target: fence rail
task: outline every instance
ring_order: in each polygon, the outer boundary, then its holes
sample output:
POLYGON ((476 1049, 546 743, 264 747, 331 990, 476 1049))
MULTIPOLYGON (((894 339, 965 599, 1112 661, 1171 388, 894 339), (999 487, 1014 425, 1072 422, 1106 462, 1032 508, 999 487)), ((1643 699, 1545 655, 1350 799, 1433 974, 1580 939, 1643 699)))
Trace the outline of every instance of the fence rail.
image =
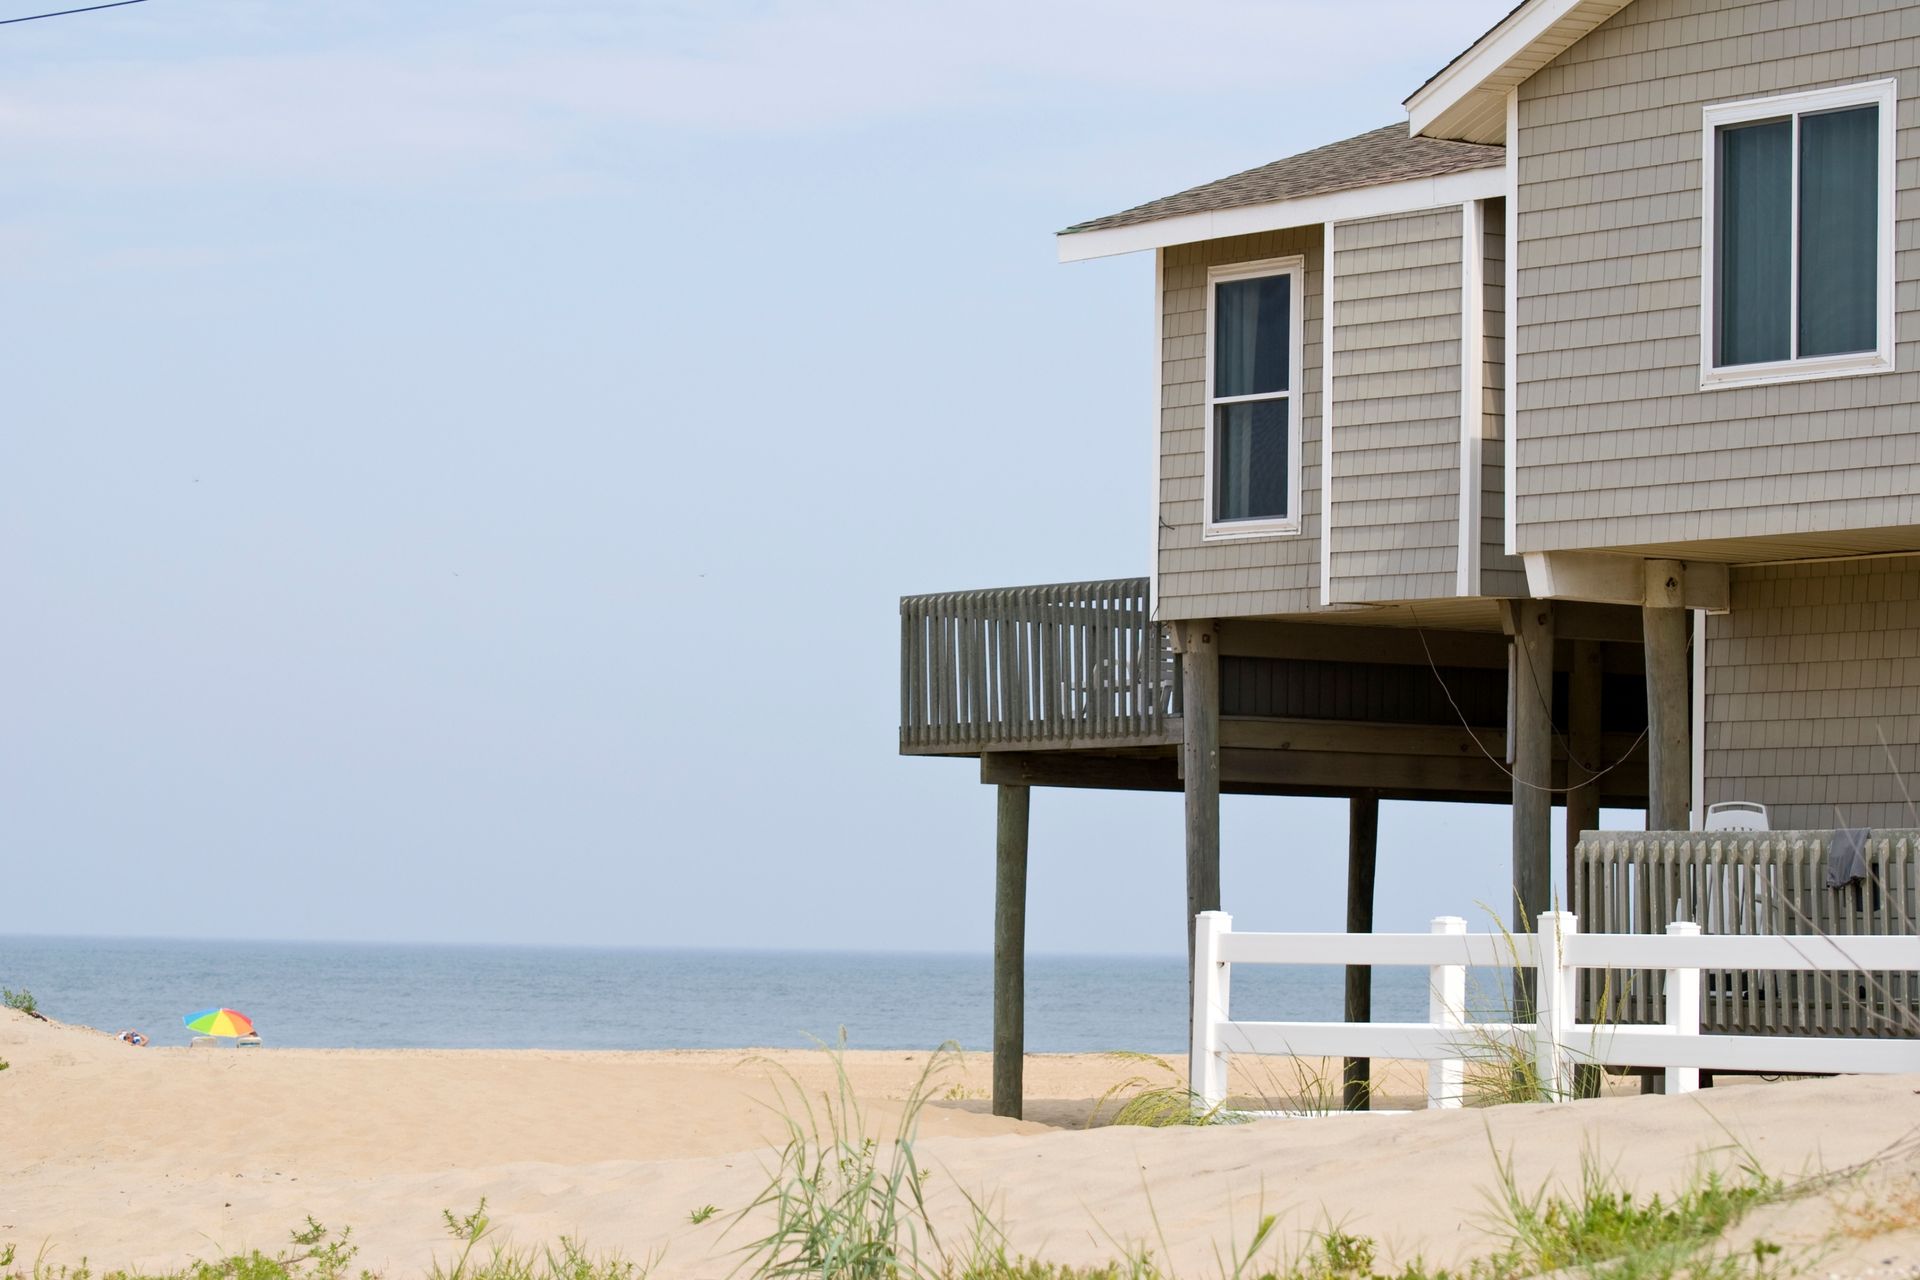
POLYGON ((1470 934, 1459 917, 1437 918, 1430 934, 1237 934, 1224 912, 1202 912, 1196 918, 1190 1087, 1202 1106, 1225 1102, 1230 1054, 1256 1054, 1396 1058, 1427 1061, 1429 1107, 1458 1107, 1464 1099, 1465 1062, 1529 1057, 1550 1096, 1570 1097, 1575 1065, 1661 1067, 1670 1093, 1698 1089, 1700 1069, 1800 1073, 1895 1073, 1920 1071, 1920 1023, 1901 1028, 1902 1038, 1707 1034, 1702 1029, 1703 972, 1736 970, 1812 971, 1874 982, 1874 973, 1920 970, 1920 936, 1708 935, 1693 921, 1669 922, 1663 934, 1582 934, 1572 913, 1544 913, 1532 935, 1470 934), (1235 1022, 1229 1007, 1231 968, 1235 964, 1410 964, 1430 969, 1429 1019, 1423 1023, 1235 1022), (1585 970, 1621 968, 1659 974, 1665 1019, 1659 1027, 1578 1022, 1578 976, 1585 970), (1529 970, 1534 974, 1532 1021, 1467 1022, 1466 971, 1469 966, 1529 970))
POLYGON ((1163 627, 1151 619, 1147 579, 1138 578, 914 596, 901 599, 901 749, 906 752, 963 754, 996 748, 1135 745, 1168 741, 1168 719, 1178 711, 1176 663, 1163 627))

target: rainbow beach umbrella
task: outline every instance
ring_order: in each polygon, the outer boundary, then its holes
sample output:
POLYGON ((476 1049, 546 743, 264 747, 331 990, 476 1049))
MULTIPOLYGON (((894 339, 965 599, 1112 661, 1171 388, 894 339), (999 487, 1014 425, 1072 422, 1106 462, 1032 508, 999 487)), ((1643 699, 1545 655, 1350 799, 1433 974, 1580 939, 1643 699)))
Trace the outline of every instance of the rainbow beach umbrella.
POLYGON ((222 1037, 241 1037, 253 1034, 255 1028, 250 1018, 242 1012, 226 1008, 212 1008, 184 1016, 185 1027, 200 1034, 222 1037))

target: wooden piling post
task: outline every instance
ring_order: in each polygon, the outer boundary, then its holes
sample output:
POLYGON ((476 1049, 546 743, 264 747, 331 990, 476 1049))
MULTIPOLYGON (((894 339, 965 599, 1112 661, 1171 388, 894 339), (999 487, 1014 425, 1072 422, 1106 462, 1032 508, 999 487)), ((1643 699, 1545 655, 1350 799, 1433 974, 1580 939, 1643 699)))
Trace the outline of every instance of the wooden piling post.
POLYGON ((1553 604, 1543 600, 1521 600, 1510 604, 1511 659, 1515 667, 1510 684, 1515 702, 1510 719, 1514 725, 1512 803, 1513 927, 1516 933, 1531 932, 1539 914, 1551 909, 1552 741, 1551 705, 1554 665, 1553 604))
MULTIPOLYGON (((1348 933, 1369 933, 1373 931, 1379 807, 1379 796, 1372 792, 1355 792, 1350 799, 1346 928, 1348 933)), ((1371 1022, 1371 966, 1351 965, 1345 968, 1345 997, 1344 1020, 1349 1023, 1371 1022)), ((1343 1063, 1343 1107, 1348 1110, 1370 1110, 1370 1059, 1349 1057, 1343 1063)))
POLYGON ((1183 727, 1182 752, 1187 870, 1187 908, 1183 931, 1188 939, 1190 967, 1192 962, 1195 919, 1200 912, 1221 909, 1220 866, 1220 759, 1219 742, 1220 674, 1216 623, 1205 621, 1182 623, 1183 727))
POLYGON ((1687 830, 1691 823, 1691 733, 1688 688, 1687 618, 1683 603, 1682 567, 1677 561, 1646 561, 1646 596, 1642 613, 1649 730, 1648 829, 1655 831, 1687 830))
POLYGON ((1591 779, 1608 763, 1601 760, 1603 719, 1602 714, 1603 664, 1601 643, 1593 640, 1576 640, 1571 643, 1567 739, 1569 748, 1566 806, 1566 853, 1568 909, 1572 909, 1574 850, 1583 831, 1597 829, 1599 818, 1599 786, 1591 779))
MULTIPOLYGON (((1576 640, 1571 643, 1567 736, 1569 751, 1565 821, 1565 897, 1561 908, 1578 913, 1582 905, 1577 890, 1578 869, 1577 848, 1582 832, 1598 829, 1600 804, 1597 773, 1611 762, 1601 760, 1603 737, 1603 653, 1600 641, 1576 640)), ((1584 1098, 1599 1097, 1602 1084, 1601 1068, 1590 1063, 1579 1063, 1574 1068, 1575 1096, 1584 1098)), ((1590 987, 1591 976, 1582 974, 1577 989, 1590 987)), ((1576 1013, 1585 1016, 1592 1011, 1580 1008, 1576 1013)))
POLYGON ((1020 1119, 1023 1107, 1025 921, 1030 809, 1030 788, 1022 785, 1001 784, 997 788, 997 805, 992 1088, 992 1113, 1020 1119))

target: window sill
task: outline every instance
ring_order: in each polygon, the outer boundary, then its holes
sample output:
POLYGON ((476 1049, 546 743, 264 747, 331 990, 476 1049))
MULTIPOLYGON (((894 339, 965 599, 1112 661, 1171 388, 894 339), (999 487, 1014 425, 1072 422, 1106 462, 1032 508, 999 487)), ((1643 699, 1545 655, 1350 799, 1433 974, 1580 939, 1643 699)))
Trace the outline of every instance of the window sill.
POLYGON ((1238 541, 1257 538, 1286 537, 1300 536, 1301 528, 1298 520, 1281 521, 1252 521, 1213 525, 1203 527, 1203 542, 1238 541))
POLYGON ((1705 391, 1730 388, 1771 385, 1893 372, 1895 368, 1891 354, 1865 353, 1832 357, 1721 368, 1702 368, 1701 389, 1705 391))

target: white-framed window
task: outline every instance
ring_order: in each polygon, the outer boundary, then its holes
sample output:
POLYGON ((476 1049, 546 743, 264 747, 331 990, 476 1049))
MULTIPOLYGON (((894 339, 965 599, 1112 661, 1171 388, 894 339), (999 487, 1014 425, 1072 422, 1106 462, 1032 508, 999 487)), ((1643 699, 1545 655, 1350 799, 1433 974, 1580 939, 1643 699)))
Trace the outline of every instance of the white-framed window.
POLYGON ((1894 368, 1894 228, 1896 80, 1879 81, 1709 106, 1703 112, 1702 386, 1707 388, 1884 372, 1894 368))
POLYGON ((1293 257, 1212 268, 1208 271, 1204 537, 1217 538, 1299 533, 1300 413, 1304 259, 1293 257))

